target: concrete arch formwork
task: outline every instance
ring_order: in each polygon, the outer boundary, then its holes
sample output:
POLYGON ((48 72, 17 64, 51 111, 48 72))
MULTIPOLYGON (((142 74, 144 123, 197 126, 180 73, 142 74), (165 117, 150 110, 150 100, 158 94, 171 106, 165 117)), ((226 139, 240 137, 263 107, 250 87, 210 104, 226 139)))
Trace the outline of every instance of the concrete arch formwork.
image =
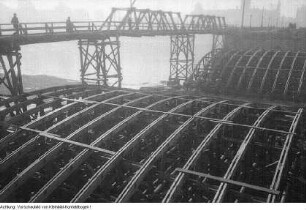
POLYGON ((289 52, 257 49, 253 49, 246 51, 232 51, 224 49, 219 53, 211 57, 204 56, 202 60, 205 59, 206 63, 222 63, 218 66, 203 65, 201 72, 202 78, 206 78, 205 73, 210 72, 211 75, 214 75, 214 79, 208 80, 202 79, 198 76, 199 80, 198 83, 202 84, 201 87, 210 87, 205 91, 223 94, 228 93, 243 97, 256 96, 260 98, 264 98, 276 100, 302 102, 305 101, 306 90, 305 81, 305 69, 306 53, 301 51, 297 52, 289 52))
POLYGON ((0 202, 156 202, 305 202, 305 195, 294 189, 303 187, 300 176, 303 175, 303 165, 295 163, 303 160, 303 142, 305 114, 303 108, 269 104, 204 95, 175 95, 171 92, 151 93, 127 89, 122 90, 110 87, 74 85, 50 88, 12 97, 0 102, 1 125, 0 152, 0 202), (36 99, 42 100, 38 104, 36 99), (17 110, 24 108, 23 112, 17 110))

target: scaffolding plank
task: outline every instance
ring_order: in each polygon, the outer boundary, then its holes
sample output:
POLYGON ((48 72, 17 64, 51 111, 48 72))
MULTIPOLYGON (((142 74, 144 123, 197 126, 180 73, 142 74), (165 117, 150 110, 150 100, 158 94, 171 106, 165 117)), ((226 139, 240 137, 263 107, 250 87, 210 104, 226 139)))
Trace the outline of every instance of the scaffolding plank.
POLYGON ((211 179, 225 183, 234 185, 247 188, 258 191, 264 192, 275 195, 279 195, 280 192, 266 188, 258 186, 245 183, 224 178, 215 176, 208 174, 197 172, 180 168, 177 168, 176 171, 186 174, 194 175, 205 178, 211 179))

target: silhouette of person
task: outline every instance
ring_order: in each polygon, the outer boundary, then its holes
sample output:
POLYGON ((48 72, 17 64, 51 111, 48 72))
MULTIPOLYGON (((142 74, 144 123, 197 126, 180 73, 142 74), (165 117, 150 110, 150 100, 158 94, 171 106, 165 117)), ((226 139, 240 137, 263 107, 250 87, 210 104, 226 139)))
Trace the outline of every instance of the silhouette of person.
POLYGON ((129 16, 128 20, 128 24, 129 30, 132 30, 132 20, 129 16))
POLYGON ((11 23, 16 31, 17 35, 19 32, 19 21, 17 16, 15 12, 14 15, 11 21, 11 23))
POLYGON ((66 32, 70 32, 69 33, 73 32, 73 24, 70 19, 70 17, 68 17, 66 21, 66 32))

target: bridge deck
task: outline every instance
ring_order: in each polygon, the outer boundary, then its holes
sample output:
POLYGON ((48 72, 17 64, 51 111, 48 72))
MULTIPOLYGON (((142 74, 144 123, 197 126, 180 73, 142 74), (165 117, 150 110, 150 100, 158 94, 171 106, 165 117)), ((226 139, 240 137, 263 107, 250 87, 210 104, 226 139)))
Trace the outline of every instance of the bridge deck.
POLYGON ((7 44, 16 41, 21 45, 26 45, 30 44, 43 43, 58 42, 75 40, 82 39, 98 39, 102 37, 114 37, 118 36, 133 37, 140 37, 145 36, 149 37, 154 36, 169 36, 173 35, 196 34, 219 34, 223 33, 223 30, 208 30, 204 31, 170 30, 151 31, 139 30, 132 30, 120 31, 116 30, 98 31, 86 31, 82 31, 68 32, 46 33, 39 33, 27 35, 26 34, 14 35, 6 35, 0 36, 0 45, 7 44))
POLYGON ((80 39, 84 38, 88 39, 92 38, 96 39, 102 36, 126 36, 130 37, 141 36, 164 36, 190 34, 209 34, 222 33, 226 26, 225 19, 221 17, 202 15, 186 15, 183 19, 180 13, 176 13, 163 11, 154 11, 147 9, 125 8, 113 8, 111 13, 105 21, 97 21, 65 22, 45 22, 21 23, 18 25, 18 29, 15 29, 12 24, 0 24, 0 45, 4 43, 10 43, 15 40, 19 45, 47 42, 53 42, 80 39))

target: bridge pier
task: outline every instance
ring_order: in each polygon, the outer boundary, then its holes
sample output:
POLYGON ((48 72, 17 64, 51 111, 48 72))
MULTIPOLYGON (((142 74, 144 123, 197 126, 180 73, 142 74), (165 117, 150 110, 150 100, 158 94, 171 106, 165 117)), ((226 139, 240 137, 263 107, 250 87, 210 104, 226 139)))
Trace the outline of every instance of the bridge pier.
POLYGON ((21 71, 21 54, 18 49, 12 50, 11 48, 11 50, 3 52, 0 53, 0 73, 1 71, 0 78, 0 85, 2 85, 3 84, 13 97, 14 96, 19 95, 23 93, 23 85, 21 71))
POLYGON ((194 51, 195 35, 185 34, 183 35, 179 35, 171 36, 171 41, 170 62, 170 72, 169 81, 186 81, 193 73, 194 55, 194 51))
POLYGON ((213 34, 213 38, 212 51, 214 52, 219 49, 223 49, 225 45, 224 42, 225 42, 225 38, 223 34, 222 35, 220 34, 213 34))
POLYGON ((80 54, 81 70, 80 68, 81 76, 81 80, 83 84, 93 84, 114 87, 121 87, 122 75, 121 71, 120 54, 120 43, 118 37, 105 37, 99 40, 83 39, 79 40, 78 44, 79 46, 80 54))

